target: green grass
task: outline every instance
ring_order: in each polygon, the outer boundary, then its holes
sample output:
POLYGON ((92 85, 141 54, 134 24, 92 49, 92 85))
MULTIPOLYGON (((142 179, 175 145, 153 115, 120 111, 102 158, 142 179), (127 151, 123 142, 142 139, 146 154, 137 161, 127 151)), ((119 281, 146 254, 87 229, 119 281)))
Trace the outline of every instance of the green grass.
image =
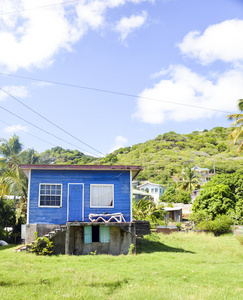
POLYGON ((242 299, 243 291, 243 247, 235 237, 231 235, 216 237, 212 235, 178 233, 170 235, 154 234, 138 240, 137 255, 121 256, 96 255, 82 256, 58 256, 44 257, 23 253, 14 253, 15 246, 0 247, 0 299, 109 299, 221 299, 242 299))

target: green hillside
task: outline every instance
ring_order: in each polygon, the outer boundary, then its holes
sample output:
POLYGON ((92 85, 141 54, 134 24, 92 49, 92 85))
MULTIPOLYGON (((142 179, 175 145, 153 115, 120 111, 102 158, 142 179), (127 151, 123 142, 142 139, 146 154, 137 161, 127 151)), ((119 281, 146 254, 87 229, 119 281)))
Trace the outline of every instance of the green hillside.
POLYGON ((128 165, 142 165, 144 169, 138 176, 138 180, 150 180, 154 182, 166 184, 170 181, 172 176, 180 173, 184 166, 189 164, 193 166, 198 166, 208 168, 213 172, 215 163, 216 173, 232 173, 236 171, 243 171, 243 157, 237 156, 237 146, 229 146, 229 142, 227 139, 231 129, 220 127, 216 127, 209 131, 205 130, 201 132, 195 131, 189 134, 178 134, 172 131, 156 137, 156 138, 143 143, 133 145, 132 147, 121 148, 103 158, 99 159, 86 156, 82 153, 78 151, 65 150, 59 147, 54 148, 43 153, 42 156, 51 160, 57 164, 105 164, 128 165))

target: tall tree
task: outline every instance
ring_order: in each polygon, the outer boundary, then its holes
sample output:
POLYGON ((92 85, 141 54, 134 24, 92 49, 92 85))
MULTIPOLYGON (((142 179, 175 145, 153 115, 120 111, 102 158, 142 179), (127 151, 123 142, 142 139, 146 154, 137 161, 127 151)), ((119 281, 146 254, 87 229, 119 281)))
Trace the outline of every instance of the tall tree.
POLYGON ((3 139, 0 140, 2 143, 0 146, 0 154, 3 156, 0 160, 0 188, 1 196, 7 195, 11 195, 16 197, 16 220, 21 216, 25 215, 26 211, 27 195, 27 187, 28 183, 26 178, 19 168, 19 164, 34 164, 38 163, 39 159, 39 155, 36 151, 32 149, 22 150, 23 146, 20 142, 18 136, 14 135, 9 138, 9 140, 3 139))
MULTIPOLYGON (((230 143, 234 145, 238 142, 240 143, 237 150, 238 154, 240 154, 243 150, 243 113, 237 113, 239 114, 232 114, 227 116, 227 119, 231 120, 235 120, 231 125, 232 127, 236 127, 234 129, 228 137, 229 139, 233 139, 232 143, 230 143)), ((243 99, 239 99, 238 107, 240 111, 241 112, 243 112, 243 99)))
POLYGON ((177 185, 179 185, 181 189, 188 191, 193 191, 196 187, 200 185, 199 179, 192 168, 190 166, 186 166, 182 171, 181 176, 181 178, 177 185))

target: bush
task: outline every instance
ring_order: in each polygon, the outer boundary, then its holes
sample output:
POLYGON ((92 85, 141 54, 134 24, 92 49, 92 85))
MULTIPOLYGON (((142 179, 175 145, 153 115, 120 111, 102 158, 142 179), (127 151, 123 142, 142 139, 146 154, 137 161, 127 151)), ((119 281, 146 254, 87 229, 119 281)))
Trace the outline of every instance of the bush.
POLYGON ((198 211, 191 214, 190 215, 189 217, 190 221, 196 223, 194 224, 198 224, 204 221, 206 221, 207 215, 207 213, 205 211, 201 210, 198 211))
POLYGON ((205 220, 200 222, 197 227, 206 231, 213 232, 215 236, 218 236, 222 234, 229 233, 231 230, 232 220, 229 216, 223 215, 219 216, 216 219, 207 221, 205 220))
POLYGON ((46 237, 45 236, 41 237, 37 237, 37 232, 35 232, 35 239, 34 243, 29 245, 30 248, 30 252, 36 253, 38 255, 51 255, 53 251, 51 250, 53 247, 53 242, 52 242, 46 237))

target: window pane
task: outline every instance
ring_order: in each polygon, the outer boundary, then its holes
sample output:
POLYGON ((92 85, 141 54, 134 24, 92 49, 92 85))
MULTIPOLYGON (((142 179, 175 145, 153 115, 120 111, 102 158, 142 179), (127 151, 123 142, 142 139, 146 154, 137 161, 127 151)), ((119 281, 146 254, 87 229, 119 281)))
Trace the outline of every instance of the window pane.
POLYGON ((40 206, 60 206, 61 202, 61 185, 53 185, 49 184, 47 185, 41 184, 40 187, 40 206))
POLYGON ((98 186, 91 186, 91 206, 97 206, 106 207, 113 206, 113 200, 114 202, 113 195, 113 186, 109 185, 100 185, 98 186))

